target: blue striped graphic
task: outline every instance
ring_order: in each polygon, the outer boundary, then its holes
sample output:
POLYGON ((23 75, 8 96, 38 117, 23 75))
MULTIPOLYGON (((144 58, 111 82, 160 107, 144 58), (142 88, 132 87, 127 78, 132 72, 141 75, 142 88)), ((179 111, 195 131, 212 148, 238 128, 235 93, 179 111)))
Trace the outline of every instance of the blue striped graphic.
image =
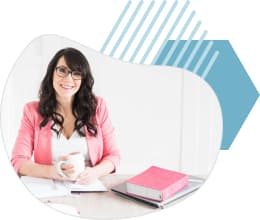
MULTIPOLYGON (((169 40, 173 31, 181 18, 177 18, 174 23, 153 60, 153 64, 159 65, 162 63, 171 64, 188 70, 194 72, 206 81, 207 81, 216 93, 221 106, 223 121, 223 136, 221 149, 229 149, 229 148, 243 123, 248 115, 259 95, 259 94, 228 40, 214 41, 205 40, 208 31, 204 31, 199 40, 192 40, 201 25, 200 21, 196 24, 187 40, 181 40, 182 35, 185 31, 189 23, 188 20, 176 40, 169 40)), ((166 1, 164 0, 152 20, 134 51, 130 59, 130 63, 135 59, 143 44, 166 4, 166 1)), ((178 4, 177 0, 175 1, 168 13, 164 19, 152 40, 150 45, 142 57, 141 64, 145 61, 169 19, 172 13, 178 4)), ((120 57, 122 59, 131 45, 137 34, 140 30, 145 18, 149 13, 147 8, 146 12, 130 38, 120 57)), ((124 16, 126 9, 130 7, 130 0, 126 6, 105 42, 101 50, 102 53, 106 48, 124 16)), ((136 14, 134 12, 131 17, 111 53, 113 55, 132 22, 138 11, 136 7, 136 14)), ((185 5, 190 3, 188 0, 185 5)))
POLYGON ((157 60, 156 59, 156 63, 153 64, 156 65, 161 65, 163 60, 164 60, 164 58, 168 53, 168 52, 172 46, 174 42, 175 41, 169 40, 165 42, 164 41, 164 46, 165 44, 164 48, 161 49, 160 47, 161 52, 157 60))
MULTIPOLYGON (((201 22, 199 21, 191 33, 188 40, 181 40, 182 33, 187 29, 183 26, 181 32, 176 40, 169 40, 173 31, 179 22, 177 18, 167 35, 153 61, 153 64, 159 65, 164 62, 192 71, 201 76, 201 78, 208 82, 216 94, 220 103, 223 117, 223 136, 221 149, 229 149, 234 139, 257 99, 259 98, 259 94, 228 40, 205 40, 205 37, 208 31, 204 31, 199 40, 191 40, 199 29, 201 22), (166 56, 171 57, 165 61, 166 56)), ((176 7, 179 1, 175 0, 152 40, 151 44, 146 51, 142 58, 141 63, 145 61, 169 19, 176 7)), ((130 62, 135 59, 143 44, 166 4, 166 0, 164 0, 156 13, 131 57, 130 62)), ((101 53, 106 49, 131 3, 129 0, 128 2, 102 47, 101 53)), ((135 11, 125 27, 111 53, 111 57, 119 46, 129 27, 134 19, 140 8, 137 7, 135 11)), ((134 38, 143 25, 139 24, 135 30, 121 56, 122 59, 131 45, 134 38)), ((140 22, 144 23, 145 14, 140 22)), ((189 1, 187 0, 185 5, 189 5, 189 1)), ((146 13, 149 14, 147 9, 146 13)), ((143 3, 143 1, 138 4, 143 3)))
POLYGON ((190 64, 195 56, 201 45, 204 39, 207 34, 207 31, 204 31, 202 35, 199 40, 196 44, 195 47, 190 54, 190 55, 183 67, 184 69, 188 69, 190 64))
POLYGON ((160 7, 156 13, 153 19, 146 30, 145 33, 138 44, 138 45, 134 51, 134 52, 131 57, 129 61, 132 62, 135 58, 138 52, 140 51, 141 47, 143 44, 155 23, 161 13, 162 10, 166 4, 166 1, 163 1, 160 7))
POLYGON ((152 48, 157 40, 163 29, 168 21, 168 20, 176 7, 178 3, 178 1, 176 0, 170 9, 167 15, 162 23, 159 28, 151 43, 145 53, 140 62, 142 64, 144 63, 152 48))
POLYGON ((187 0, 183 7, 181 11, 175 21, 167 35, 164 40, 163 43, 160 48, 153 60, 152 63, 153 64, 157 63, 157 59, 158 60, 161 53, 167 42, 178 24, 183 15, 187 8, 190 2, 188 1, 187 0))
POLYGON ((198 71, 200 67, 207 55, 213 45, 213 41, 210 41, 207 46, 199 60, 194 68, 192 72, 197 73, 198 73, 198 71))
POLYGON ((177 38, 174 42, 173 46, 172 47, 168 53, 163 61, 162 65, 163 64, 164 65, 168 63, 170 59, 173 55, 177 46, 178 46, 178 44, 181 38, 185 32, 191 21, 195 14, 195 10, 194 12, 193 10, 189 17, 181 31, 177 38))
MULTIPOLYGON (((201 43, 204 46, 200 48, 200 52, 199 50, 194 57, 194 60, 192 64, 192 68, 186 70, 194 71, 195 70, 198 72, 194 72, 198 75, 201 75, 201 77, 206 77, 209 72, 217 59, 218 55, 219 55, 219 51, 210 49, 213 47, 213 41, 206 41, 206 40, 201 43)), ((174 60, 176 65, 178 60, 178 67, 182 67, 190 54, 192 51, 195 55, 194 50, 195 52, 194 47, 198 47, 198 40, 191 40, 188 44, 186 43, 190 40, 180 40, 174 54, 172 56, 170 60, 171 61, 166 64, 173 67, 174 60), (182 57, 182 59, 180 59, 180 54, 182 57)), ((169 52, 174 45, 176 40, 168 40, 159 57, 156 63, 156 65, 162 65, 164 58, 169 52)), ((196 26, 192 31, 194 34, 194 30, 198 29, 200 22, 198 22, 196 26)), ((201 37, 200 41, 203 38, 201 37)), ((204 36, 205 34, 201 35, 204 36)))
POLYGON ((143 3, 143 1, 140 1, 131 17, 128 22, 120 36, 113 48, 110 54, 108 55, 113 56, 122 40, 129 28, 135 18, 141 7, 143 3))
POLYGON ((197 22, 197 23, 195 27, 191 33, 188 39, 185 43, 183 47, 175 61, 173 65, 174 66, 178 67, 176 66, 178 66, 180 62, 183 57, 184 54, 188 48, 194 36, 197 32, 201 24, 201 21, 197 22))
POLYGON ((153 7, 155 2, 153 1, 152 1, 147 9, 138 25, 130 38, 126 46, 121 54, 119 58, 122 59, 123 59, 125 55, 133 41, 140 29, 144 22, 147 17, 147 16, 150 12, 153 7))
POLYGON ((219 51, 215 51, 209 62, 204 71, 205 72, 203 72, 201 77, 204 79, 206 78, 208 74, 215 62, 219 54, 219 51))
POLYGON ((131 4, 131 1, 127 1, 129 2, 125 5, 124 9, 120 15, 117 21, 111 31, 105 42, 102 47, 100 51, 101 52, 103 53, 104 52, 106 48, 113 36, 121 22, 125 15, 131 4))

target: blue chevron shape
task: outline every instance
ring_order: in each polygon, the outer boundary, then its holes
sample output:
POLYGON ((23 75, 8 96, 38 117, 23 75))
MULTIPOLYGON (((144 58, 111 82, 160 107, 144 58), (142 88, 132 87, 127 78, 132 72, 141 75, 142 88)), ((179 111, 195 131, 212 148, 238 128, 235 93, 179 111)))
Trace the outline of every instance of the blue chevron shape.
MULTIPOLYGON (((233 48, 228 40, 212 40, 213 43, 211 48, 201 63, 196 73, 204 78, 214 90, 219 100, 222 109, 223 121, 223 137, 221 147, 222 150, 229 149, 232 143, 259 96, 259 94, 233 48), (213 56, 216 55, 216 50, 218 53, 215 60, 210 69, 207 68, 213 56)), ((188 68, 186 69, 192 71, 200 59, 210 41, 204 40, 200 46, 188 68)), ((154 65, 162 65, 165 56, 174 44, 174 40, 168 40, 157 59, 154 65)), ((177 67, 183 68, 186 62, 196 45, 197 41, 193 39, 177 67)), ((182 40, 179 44, 174 53, 166 65, 171 65, 176 59, 186 41, 187 40, 182 40)))

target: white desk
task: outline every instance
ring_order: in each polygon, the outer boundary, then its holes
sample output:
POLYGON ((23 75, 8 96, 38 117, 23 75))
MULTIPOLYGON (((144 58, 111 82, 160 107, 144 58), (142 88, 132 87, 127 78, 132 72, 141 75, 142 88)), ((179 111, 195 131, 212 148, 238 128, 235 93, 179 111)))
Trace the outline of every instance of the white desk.
MULTIPOLYGON (((131 177, 130 175, 123 175, 111 174, 100 179, 109 190, 109 191, 105 192, 93 192, 74 194, 72 196, 68 196, 45 199, 40 200, 44 202, 48 201, 51 203, 57 203, 70 205, 76 208, 80 213, 80 217, 99 219, 112 219, 125 218, 144 215, 149 213, 154 212, 161 210, 161 209, 150 206, 146 204, 129 199, 120 196, 116 193, 111 191, 110 188, 114 186, 123 182, 127 179, 131 177)), ((173 202, 171 205, 175 204, 177 202, 173 202)), ((180 200, 176 201, 179 202, 180 200)))

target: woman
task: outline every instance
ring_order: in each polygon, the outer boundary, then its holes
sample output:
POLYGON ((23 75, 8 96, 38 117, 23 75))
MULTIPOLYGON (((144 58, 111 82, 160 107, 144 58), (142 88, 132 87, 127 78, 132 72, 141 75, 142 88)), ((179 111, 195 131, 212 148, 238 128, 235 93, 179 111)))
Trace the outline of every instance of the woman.
MULTIPOLYGON (((39 92, 39 102, 30 102, 25 105, 21 124, 14 148, 11 161, 16 171, 20 175, 26 175, 36 177, 49 178, 63 180, 67 178, 62 176, 55 165, 60 161, 67 159, 69 154, 75 152, 80 152, 84 155, 86 164, 84 172, 77 179, 77 183, 84 184, 91 182, 100 177, 115 171, 119 163, 119 152, 115 142, 114 130, 108 115, 108 111, 103 99, 94 95, 92 89, 94 82, 87 59, 81 52, 73 48, 66 48, 57 52, 48 65, 47 72, 41 84, 39 92), (34 154, 34 160, 31 159, 34 154)), ((73 173, 73 165, 64 163, 61 167, 63 174, 68 175, 73 173)))

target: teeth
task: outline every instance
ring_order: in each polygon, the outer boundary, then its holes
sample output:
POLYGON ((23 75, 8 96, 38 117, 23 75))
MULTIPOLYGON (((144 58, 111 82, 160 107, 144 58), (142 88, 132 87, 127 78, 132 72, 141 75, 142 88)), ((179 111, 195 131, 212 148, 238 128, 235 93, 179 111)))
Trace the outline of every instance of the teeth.
POLYGON ((66 89, 72 89, 73 87, 74 86, 62 85, 60 86, 66 89))

